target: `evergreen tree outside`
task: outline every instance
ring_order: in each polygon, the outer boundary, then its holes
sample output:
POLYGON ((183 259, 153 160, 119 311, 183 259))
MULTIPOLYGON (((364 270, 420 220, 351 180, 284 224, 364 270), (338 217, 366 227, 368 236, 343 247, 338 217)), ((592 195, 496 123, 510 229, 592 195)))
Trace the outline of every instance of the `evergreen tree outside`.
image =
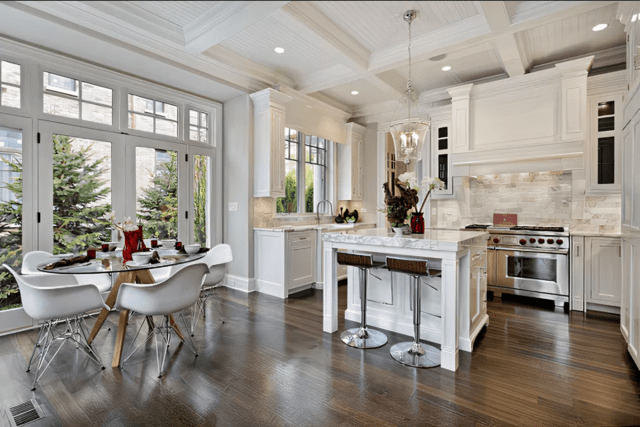
MULTIPOLYGON (((157 168, 154 177, 152 186, 143 190, 143 196, 138 199, 140 207, 138 214, 138 222, 143 225, 143 238, 149 238, 156 237, 160 239, 177 239, 177 222, 178 202, 177 191, 178 187, 177 160, 177 153, 174 151, 167 151, 168 160, 164 162, 156 162, 157 168)), ((156 156, 160 151, 156 150, 156 156)))
POLYGON ((207 162, 209 158, 208 156, 196 155, 194 158, 194 235, 195 241, 203 247, 207 244, 207 217, 206 205, 207 199, 207 162))
MULTIPOLYGON (((55 135, 53 141, 53 225, 54 253, 77 253, 91 246, 98 246, 102 241, 111 240, 108 222, 102 220, 104 214, 111 211, 111 204, 104 202, 111 190, 100 177, 105 171, 105 159, 91 157, 92 143, 79 148, 72 146, 75 139, 67 136, 55 135)), ((22 200, 23 196, 22 179, 22 161, 10 162, 4 161, 18 177, 15 181, 4 185, 16 196, 14 200, 0 203, 0 234, 2 241, 0 248, 0 264, 5 263, 16 268, 20 268, 22 255, 22 200)), ((9 273, 4 272, 0 274, 0 306, 7 306, 19 303, 18 295, 14 293, 3 300, 2 295, 6 296, 7 289, 16 290, 17 286, 9 273)))
POLYGON ((296 169, 292 169, 285 177, 285 197, 277 199, 276 204, 276 213, 287 213, 296 212, 297 208, 297 190, 296 173, 296 169), (291 210, 287 209, 290 207, 292 208, 291 210))

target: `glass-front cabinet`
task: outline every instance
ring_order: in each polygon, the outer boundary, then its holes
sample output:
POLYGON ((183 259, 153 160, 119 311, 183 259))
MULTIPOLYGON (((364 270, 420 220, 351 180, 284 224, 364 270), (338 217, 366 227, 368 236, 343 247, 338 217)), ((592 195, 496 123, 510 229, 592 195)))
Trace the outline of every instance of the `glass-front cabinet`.
POLYGON ((594 97, 590 99, 589 111, 590 123, 590 135, 587 149, 588 153, 586 167, 590 194, 607 194, 620 193, 622 186, 622 119, 623 115, 622 94, 613 94, 606 96, 594 97))
POLYGON ((453 195, 453 181, 451 177, 451 148, 452 142, 451 125, 451 121, 445 121, 435 122, 432 123, 431 136, 432 155, 431 176, 437 177, 444 182, 444 189, 434 189, 432 194, 435 196, 440 195, 453 195))

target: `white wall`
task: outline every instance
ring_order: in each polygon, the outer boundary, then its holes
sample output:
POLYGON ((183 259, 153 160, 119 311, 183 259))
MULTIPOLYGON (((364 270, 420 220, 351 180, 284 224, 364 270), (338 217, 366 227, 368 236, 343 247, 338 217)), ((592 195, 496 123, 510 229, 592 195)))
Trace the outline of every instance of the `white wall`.
POLYGON ((227 286, 235 287, 248 290, 249 278, 253 278, 253 123, 253 105, 251 99, 247 94, 224 103, 224 122, 223 167, 224 171, 223 186, 223 207, 224 241, 232 247, 234 260, 227 269, 227 286), (237 203, 238 211, 229 211, 229 203, 237 203))

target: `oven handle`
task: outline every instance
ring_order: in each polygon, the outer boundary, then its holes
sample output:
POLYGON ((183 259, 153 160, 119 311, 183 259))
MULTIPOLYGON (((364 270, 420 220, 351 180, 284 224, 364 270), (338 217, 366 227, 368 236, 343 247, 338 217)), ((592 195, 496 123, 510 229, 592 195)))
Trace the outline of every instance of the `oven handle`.
POLYGON ((539 249, 517 248, 496 247, 495 250, 503 251, 526 252, 542 253, 555 254, 560 254, 567 255, 569 251, 563 250, 553 250, 539 249))

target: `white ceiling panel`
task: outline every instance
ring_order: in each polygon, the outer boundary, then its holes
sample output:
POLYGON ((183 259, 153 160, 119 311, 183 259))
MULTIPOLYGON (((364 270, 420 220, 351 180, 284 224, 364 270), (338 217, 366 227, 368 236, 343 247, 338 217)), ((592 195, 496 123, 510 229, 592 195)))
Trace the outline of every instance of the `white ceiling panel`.
MULTIPOLYGON (((390 96, 394 98, 394 95, 387 92, 382 91, 371 83, 364 79, 360 79, 355 81, 337 86, 331 88, 320 92, 325 95, 337 100, 341 103, 349 106, 354 109, 356 106, 363 105, 371 105, 389 100, 390 96), (350 95, 353 90, 358 91, 358 95, 350 95)), ((399 95, 395 96, 399 99, 399 95)))
POLYGON ((330 17, 334 23, 371 52, 406 41, 408 37, 408 27, 402 16, 406 10, 417 10, 417 17, 412 24, 412 36, 433 32, 447 25, 460 21, 478 14, 478 2, 467 1, 320 1, 313 1, 314 6, 324 14, 330 17))
POLYGON ((330 68, 338 63, 330 55, 312 42, 312 38, 306 33, 300 34, 289 29, 274 17, 266 17, 260 21, 219 44, 221 46, 262 65, 288 74, 296 80, 300 79, 320 69, 330 68), (282 55, 273 51, 275 47, 283 47, 285 51, 282 55))
POLYGON ((603 50, 625 45, 625 35, 622 24, 615 19, 617 4, 612 4, 607 6, 564 19, 544 24, 516 34, 516 39, 525 52, 530 56, 533 66, 565 60, 603 50), (597 32, 591 30, 598 23, 605 23, 609 25, 605 30, 597 32))
MULTIPOLYGON (((493 50, 483 50, 465 56, 452 58, 446 58, 440 61, 432 61, 428 60, 413 64, 412 69, 412 86, 419 92, 428 91, 439 88, 452 86, 502 74, 504 73, 498 54, 493 50), (450 66, 452 70, 446 71, 441 70, 445 66, 450 66)), ((396 75, 401 76, 405 81, 408 77, 408 65, 395 70, 396 75)), ((378 76, 385 79, 389 78, 389 73, 383 73, 378 76)))
POLYGON ((216 1, 131 1, 127 3, 133 4, 150 13, 152 13, 172 23, 182 27, 190 23, 211 7, 220 2, 216 1))

